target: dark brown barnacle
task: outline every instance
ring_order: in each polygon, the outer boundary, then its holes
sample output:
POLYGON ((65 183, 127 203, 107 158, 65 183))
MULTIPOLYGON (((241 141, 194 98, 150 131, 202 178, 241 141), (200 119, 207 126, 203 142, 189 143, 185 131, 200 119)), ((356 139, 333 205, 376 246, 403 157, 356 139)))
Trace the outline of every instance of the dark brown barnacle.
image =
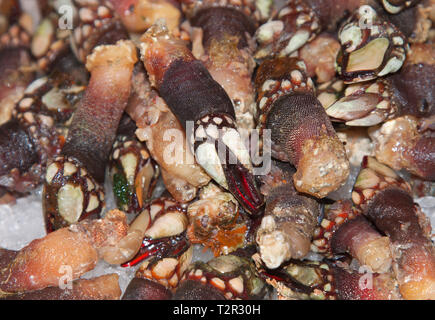
POLYGON ((364 213, 374 224, 379 230, 387 235, 391 241, 391 248, 393 260, 393 269, 398 282, 401 295, 406 299, 435 299, 435 253, 434 246, 430 238, 430 225, 429 218, 422 213, 419 207, 413 200, 408 191, 394 187, 390 187, 376 193, 368 205, 364 213))
POLYGON ((0 124, 3 124, 11 119, 11 114, 15 104, 20 100, 26 88, 34 78, 34 73, 25 70, 30 68, 32 61, 31 56, 26 48, 22 47, 11 47, 9 48, 4 48, 0 50, 0 68, 2 71, 0 75, 0 101, 1 105, 0 112, 0 124))
POLYGON ((248 300, 264 299, 269 293, 269 289, 265 282, 258 275, 255 265, 249 257, 244 257, 240 255, 231 254, 217 257, 205 263, 199 261, 191 264, 184 274, 179 286, 174 295, 174 299, 180 298, 189 299, 223 299, 230 300, 239 299, 248 300))
POLYGON ((172 292, 161 284, 151 280, 147 279, 139 278, 136 277, 131 280, 124 293, 121 300, 170 300, 172 296, 172 292))
POLYGON ((406 54, 408 50, 408 44, 404 35, 391 23, 381 18, 371 6, 364 5, 354 12, 352 16, 342 25, 339 31, 338 36, 341 46, 336 62, 337 71, 342 79, 347 83, 359 82, 374 79, 398 71, 402 66, 406 58, 406 54))
POLYGON ((96 46, 107 44, 114 44, 119 40, 128 39, 128 34, 121 21, 115 17, 112 7, 109 2, 100 3, 100 1, 80 0, 74 0, 74 4, 76 5, 78 14, 78 23, 76 23, 71 35, 71 45, 77 57, 81 62, 85 62, 87 57, 96 46))
POLYGON ((258 214, 263 203, 263 199, 257 188, 252 171, 252 165, 249 153, 243 143, 235 124, 235 114, 233 104, 224 89, 214 80, 201 61, 197 60, 183 42, 170 36, 164 22, 160 21, 152 26, 141 39, 141 56, 150 78, 151 84, 157 89, 185 130, 190 122, 193 126, 193 132, 186 133, 190 144, 194 151, 196 160, 212 178, 224 188, 229 190, 248 212, 258 214), (218 145, 221 152, 217 152, 218 145))
POLYGON ((67 139, 60 156, 49 165, 46 173, 43 196, 43 205, 47 223, 46 227, 49 231, 73 223, 90 215, 98 215, 102 210, 104 203, 104 195, 103 188, 105 168, 116 135, 116 131, 122 115, 127 104, 130 92, 130 83, 134 64, 137 58, 135 49, 131 42, 121 41, 115 45, 99 46, 94 51, 87 59, 87 67, 91 74, 90 82, 73 116, 67 139))
POLYGON ((347 178, 349 171, 349 166, 343 145, 336 136, 335 132, 326 115, 322 106, 313 95, 297 93, 285 96, 275 102, 272 109, 269 113, 266 128, 271 130, 271 139, 279 154, 285 154, 286 158, 282 159, 290 162, 298 169, 293 178, 295 186, 298 191, 307 193, 321 198, 339 187, 347 178))
POLYGON ((179 286, 173 296, 173 300, 226 300, 224 295, 217 289, 211 285, 206 284, 193 280, 184 280, 179 286))
POLYGON ((240 1, 236 0, 224 0, 220 1, 212 0, 181 0, 183 11, 189 19, 193 18, 200 11, 205 9, 216 8, 231 8, 241 12, 245 16, 249 17, 255 21, 263 20, 268 18, 265 13, 268 9, 267 6, 270 9, 271 2, 267 0, 262 3, 256 1, 250 0, 244 0, 240 1))
POLYGON ((255 37, 259 45, 255 57, 258 59, 277 56, 279 57, 288 56, 313 39, 320 30, 320 23, 318 17, 310 7, 304 1, 298 0, 289 0, 285 6, 270 20, 257 29, 255 37))
POLYGON ((122 210, 128 212, 139 212, 145 205, 151 197, 153 191, 159 175, 159 168, 151 158, 148 150, 144 144, 137 140, 134 135, 123 135, 121 134, 117 136, 110 155, 110 173, 112 177, 113 189, 118 207, 122 210))

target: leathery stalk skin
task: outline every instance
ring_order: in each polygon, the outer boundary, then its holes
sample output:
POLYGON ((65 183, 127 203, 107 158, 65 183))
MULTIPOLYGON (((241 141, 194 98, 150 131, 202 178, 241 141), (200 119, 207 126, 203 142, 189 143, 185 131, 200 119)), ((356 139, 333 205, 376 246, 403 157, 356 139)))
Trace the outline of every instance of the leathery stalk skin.
POLYGON ((272 142, 272 156, 282 161, 291 162, 297 169, 293 179, 296 190, 320 198, 337 189, 346 181, 349 174, 349 164, 343 144, 338 138, 333 127, 323 107, 314 95, 312 81, 305 74, 305 66, 303 62, 295 58, 276 58, 262 62, 258 70, 255 81, 258 94, 257 100, 261 114, 259 118, 260 133, 265 129, 270 130, 272 142))
POLYGON ((336 64, 336 68, 341 78, 347 83, 352 83, 370 80, 396 72, 401 68, 405 60, 409 47, 405 36, 391 23, 382 19, 372 7, 365 5, 359 8, 354 13, 341 27, 338 34, 341 48, 337 56, 336 64), (363 28, 360 21, 371 26, 363 28))
POLYGON ((150 28, 141 39, 141 55, 152 85, 159 90, 160 94, 185 130, 189 123, 193 123, 193 132, 186 133, 188 141, 193 149, 197 161, 211 177, 223 187, 229 190, 248 212, 254 214, 258 213, 263 203, 263 199, 257 188, 252 171, 252 166, 249 153, 243 142, 235 124, 235 112, 231 101, 224 89, 215 81, 202 63, 194 58, 191 52, 184 43, 171 37, 163 22, 159 21, 150 28))
POLYGON ((5 300, 119 300, 122 293, 118 282, 119 276, 116 274, 107 274, 91 279, 79 279, 72 282, 72 289, 63 289, 59 287, 48 287, 43 289, 0 297, 0 300, 4 299, 5 300))
POLYGON ((398 282, 401 295, 406 299, 435 299, 435 248, 430 238, 431 232, 431 226, 428 218, 414 201, 410 193, 410 188, 408 184, 403 182, 391 168, 381 164, 372 158, 365 158, 363 162, 362 169, 357 179, 352 196, 354 203, 360 207, 363 213, 379 230, 390 238, 394 272, 398 282))
POLYGON ((311 246, 311 250, 320 253, 328 258, 332 258, 344 253, 348 253, 357 260, 361 266, 368 266, 374 272, 384 273, 390 271, 392 260, 390 249, 390 242, 389 238, 381 235, 376 229, 361 213, 361 211, 352 206, 352 200, 345 200, 336 202, 329 206, 325 206, 325 213, 324 217, 314 232, 313 240, 311 246))
POLYGON ((319 210, 319 205, 315 200, 302 194, 298 194, 294 188, 292 181, 292 175, 294 172, 288 163, 280 166, 274 166, 271 171, 271 176, 281 182, 271 182, 270 178, 265 177, 266 186, 262 186, 262 190, 269 189, 265 198, 266 202, 265 213, 257 230, 256 235, 256 241, 258 248, 258 252, 265 265, 270 269, 276 269, 283 263, 291 259, 301 259, 309 252, 312 237, 318 222, 319 210))
POLYGON ((247 4, 243 4, 230 1, 225 5, 217 1, 194 1, 193 7, 185 6, 186 16, 192 16, 189 20, 191 26, 192 52, 197 59, 202 61, 213 78, 224 88, 234 105, 237 127, 249 130, 255 127, 256 108, 255 99, 255 94, 251 79, 256 64, 253 58, 255 47, 253 36, 256 28, 256 12, 247 15, 243 9, 253 5, 253 1, 249 0, 247 4))
POLYGON ((86 65, 91 74, 90 82, 73 116, 66 142, 59 156, 47 168, 43 193, 43 205, 46 222, 46 228, 48 232, 73 223, 90 216, 95 217, 99 215, 104 206, 104 195, 103 188, 105 168, 115 138, 118 125, 128 101, 133 67, 137 59, 135 46, 130 42, 121 40, 115 45, 98 46, 88 58, 86 65))
POLYGON ((34 240, 19 251, 0 251, 0 297, 8 295, 58 286, 64 282, 65 268, 71 267, 71 281, 79 278, 85 273, 95 268, 100 256, 100 250, 115 245, 126 236, 128 229, 126 214, 117 210, 112 210, 107 213, 104 219, 88 220, 62 228, 48 234, 42 238, 34 240))

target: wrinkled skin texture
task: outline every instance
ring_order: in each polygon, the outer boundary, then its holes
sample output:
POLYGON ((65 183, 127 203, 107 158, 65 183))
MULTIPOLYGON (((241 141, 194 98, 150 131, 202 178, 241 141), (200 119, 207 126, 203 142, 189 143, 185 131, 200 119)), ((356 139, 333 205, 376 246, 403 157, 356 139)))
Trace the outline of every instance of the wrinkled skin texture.
POLYGON ((371 283, 368 282, 367 274, 349 270, 340 266, 332 268, 336 287, 337 298, 343 300, 400 300, 402 299, 396 287, 396 281, 391 273, 373 274, 371 283))
POLYGON ((186 280, 180 284, 172 299, 175 300, 226 300, 222 293, 210 285, 205 285, 197 281, 191 280, 186 280))
POLYGON ((329 119, 320 103, 314 96, 307 94, 291 94, 278 99, 269 113, 266 126, 271 130, 271 138, 278 151, 283 151, 286 157, 280 160, 288 161, 297 167, 297 171, 293 178, 295 186, 298 191, 307 193, 320 198, 337 189, 347 179, 349 172, 349 164, 342 144, 337 137, 329 119), (314 152, 315 157, 310 156, 314 152))
POLYGON ((188 141, 192 143, 193 137, 198 135, 197 128, 205 128, 212 127, 230 132, 232 140, 238 145, 236 150, 224 141, 225 135, 218 132, 217 137, 207 134, 193 145, 197 162, 225 188, 229 190, 245 208, 249 212, 255 215, 259 213, 263 200, 257 189, 251 169, 250 157, 234 124, 235 116, 233 104, 224 89, 215 81, 202 63, 196 59, 186 45, 170 36, 166 27, 163 23, 153 25, 141 39, 141 56, 153 86, 157 88, 171 110, 180 122, 184 129, 193 121, 195 133, 189 133, 188 141), (225 144, 225 154, 218 154, 216 150, 218 143, 225 144), (210 153, 218 159, 212 163, 207 159, 210 153), (215 140, 214 146, 206 141, 207 136, 215 140), (236 161, 227 161, 231 155, 236 161), (197 154, 201 148, 201 157, 197 154), (214 123, 217 119, 220 123, 214 123))
POLYGON ((270 174, 262 177, 263 183, 261 190, 266 196, 266 202, 265 213, 261 223, 256 233, 256 240, 261 258, 268 268, 277 268, 284 262, 291 258, 298 259, 302 258, 310 251, 310 245, 313 233, 318 221, 319 211, 319 207, 316 201, 306 196, 297 193, 292 182, 292 177, 294 173, 294 169, 288 164, 274 162, 270 174))
POLYGON ((389 188, 377 193, 364 213, 375 223, 376 227, 390 237, 392 244, 393 265, 399 285, 401 294, 406 299, 435 299, 435 249, 425 229, 425 223, 419 214, 411 196, 406 192, 400 189, 393 188, 389 188))
POLYGON ((129 284, 124 293, 122 300, 167 300, 171 299, 172 295, 171 291, 166 288, 162 285, 156 282, 147 279, 137 278, 135 277, 129 284))
POLYGON ((62 151, 63 155, 75 157, 89 170, 94 178, 100 182, 104 181, 104 168, 102 164, 107 162, 109 153, 115 138, 118 125, 130 94, 130 84, 133 66, 136 61, 136 54, 127 42, 119 42, 118 46, 99 47, 101 51, 96 51, 92 58, 87 59, 87 67, 91 74, 91 78, 83 98, 74 114, 66 143, 62 151), (113 59, 118 59, 116 64, 112 63, 113 59), (118 60, 124 54, 125 59, 118 60), (92 149, 92 155, 88 151, 92 149))
POLYGON ((358 216, 339 227, 334 233, 331 239, 331 246, 333 253, 337 254, 345 252, 349 253, 359 261, 361 265, 365 265, 370 266, 373 271, 383 273, 389 271, 392 262, 390 250, 390 242, 388 237, 382 237, 376 229, 362 216, 358 216))

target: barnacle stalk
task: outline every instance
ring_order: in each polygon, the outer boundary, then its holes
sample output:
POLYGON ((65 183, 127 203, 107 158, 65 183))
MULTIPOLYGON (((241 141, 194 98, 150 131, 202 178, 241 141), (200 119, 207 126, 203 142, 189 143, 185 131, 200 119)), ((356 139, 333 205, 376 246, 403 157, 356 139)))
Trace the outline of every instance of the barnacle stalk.
POLYGON ((393 263, 393 269, 399 285, 400 292, 405 299, 434 299, 435 287, 435 252, 433 244, 430 238, 431 231, 430 222, 414 201, 410 193, 409 185, 400 182, 393 170, 369 158, 370 163, 365 159, 368 168, 362 169, 355 186, 361 191, 356 193, 355 200, 362 206, 363 212, 374 224, 378 229, 390 238, 393 263), (361 192, 364 196, 364 190, 366 194, 362 203, 361 192))
POLYGON ((120 277, 116 274, 107 274, 91 279, 78 279, 69 284, 73 287, 69 288, 65 284, 65 288, 63 288, 56 286, 49 287, 42 289, 29 292, 7 295, 0 298, 6 300, 119 300, 122 293, 118 282, 120 277))
POLYGON ((187 143, 185 131, 178 120, 168 107, 164 101, 151 86, 147 78, 143 65, 140 63, 135 66, 132 84, 132 93, 126 111, 135 122, 137 127, 136 134, 139 140, 145 142, 151 156, 159 165, 163 180, 167 189, 175 200, 185 203, 190 201, 195 197, 198 188, 207 184, 211 179, 197 163, 187 143))
POLYGON ((317 84, 322 84, 333 80, 336 74, 335 65, 336 57, 340 48, 339 42, 329 33, 323 32, 316 37, 311 41, 307 43, 298 50, 299 58, 304 61, 307 68, 307 76, 315 79, 317 84))
POLYGON ((293 172, 288 164, 287 167, 273 168, 271 173, 276 177, 280 177, 280 181, 261 187, 271 189, 267 192, 266 201, 265 214, 256 233, 256 242, 258 246, 258 252, 262 260, 267 267, 271 269, 278 268, 282 263, 291 259, 301 259, 309 252, 311 240, 320 214, 318 205, 316 201, 303 195, 297 194, 292 182, 292 176, 293 172))
POLYGON ((110 244, 116 243, 126 235, 128 227, 125 214, 115 210, 107 213, 104 219, 84 221, 58 230, 49 234, 42 238, 34 240, 18 252, 6 252, 0 253, 1 266, 0 275, 0 296, 10 294, 43 289, 52 286, 59 286, 66 273, 71 271, 71 280, 77 279, 82 275, 95 267, 99 258, 99 249, 110 244))
MULTIPOLYGON (((135 275, 136 278, 152 280, 159 283, 165 287, 171 289, 176 287, 182 275, 192 259, 193 250, 186 236, 186 231, 188 223, 188 219, 185 211, 179 203, 167 198, 160 198, 152 201, 140 215, 147 214, 150 218, 150 224, 144 231, 140 241, 140 245, 136 254, 132 256, 121 265, 124 267, 131 267, 141 263, 141 264, 135 275)), ((139 289, 135 287, 130 290, 135 291, 139 289)))
POLYGON ((255 17, 259 16, 252 1, 246 1, 242 4, 230 1, 225 4, 215 1, 194 1, 191 5, 184 6, 187 15, 192 17, 188 20, 191 25, 192 52, 198 60, 202 61, 211 75, 225 90, 233 103, 238 128, 253 129, 256 115, 255 95, 251 80, 255 63, 253 59, 253 54, 255 46, 253 38, 257 22, 255 17), (249 16, 245 13, 248 6, 253 11, 249 16))
POLYGON ((344 223, 334 231, 331 240, 331 246, 333 254, 338 254, 346 252, 350 254, 358 260, 359 264, 370 267, 373 272, 384 273, 389 271, 392 264, 392 259, 390 249, 390 241, 388 237, 383 237, 365 217, 359 215, 359 216, 349 220, 344 223))
POLYGON ((257 213, 264 202, 257 189, 252 172, 252 166, 249 154, 236 128, 234 108, 230 99, 223 88, 214 80, 201 62, 196 60, 184 43, 170 36, 162 20, 149 29, 141 39, 141 49, 142 59, 150 77, 151 84, 158 89, 162 97, 185 129, 189 124, 193 124, 193 132, 187 132, 188 140, 193 148, 196 160, 213 179, 226 189, 230 191, 249 213, 257 213))
POLYGON ((45 179, 43 198, 43 203, 46 222, 46 227, 48 231, 70 224, 89 216, 98 216, 104 205, 104 194, 102 186, 104 179, 105 167, 115 138, 118 125, 128 101, 133 67, 136 60, 136 49, 130 41, 120 41, 115 45, 98 46, 88 58, 86 66, 91 73, 89 85, 73 116, 71 125, 68 132, 67 140, 60 155, 48 166, 45 179))
POLYGON ((325 197, 329 193, 339 188, 347 179, 349 172, 349 165, 343 144, 339 140, 331 123, 322 106, 313 93, 313 82, 305 75, 305 66, 303 62, 295 58, 277 58, 269 60, 265 60, 258 69, 255 81, 258 92, 258 103, 261 114, 259 118, 259 128, 271 130, 272 148, 272 155, 279 160, 289 162, 297 168, 297 172, 293 177, 295 188, 300 192, 304 192, 319 198, 325 197))

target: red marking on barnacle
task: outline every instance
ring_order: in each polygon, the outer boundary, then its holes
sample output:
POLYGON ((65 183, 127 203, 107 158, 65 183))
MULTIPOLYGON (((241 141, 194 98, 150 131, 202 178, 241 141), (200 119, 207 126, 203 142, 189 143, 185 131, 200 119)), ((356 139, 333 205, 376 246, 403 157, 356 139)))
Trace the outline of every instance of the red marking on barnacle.
MULTIPOLYGON (((140 262, 147 258, 158 251, 158 248, 153 248, 155 249, 152 249, 139 256, 131 261, 128 262, 121 265, 121 267, 130 267, 134 266, 140 262)), ((142 243, 142 247, 144 246, 142 243)))
MULTIPOLYGON (((249 202, 250 201, 246 199, 240 189, 237 187, 235 179, 232 176, 231 179, 232 179, 234 183, 234 187, 236 190, 238 194, 243 200, 245 204, 246 204, 254 210, 256 209, 254 205, 249 202)), ((249 191, 249 188, 248 189, 249 191)))
POLYGON ((255 198, 251 191, 247 180, 245 176, 243 174, 242 176, 242 180, 243 184, 247 191, 250 197, 253 199, 255 198))

